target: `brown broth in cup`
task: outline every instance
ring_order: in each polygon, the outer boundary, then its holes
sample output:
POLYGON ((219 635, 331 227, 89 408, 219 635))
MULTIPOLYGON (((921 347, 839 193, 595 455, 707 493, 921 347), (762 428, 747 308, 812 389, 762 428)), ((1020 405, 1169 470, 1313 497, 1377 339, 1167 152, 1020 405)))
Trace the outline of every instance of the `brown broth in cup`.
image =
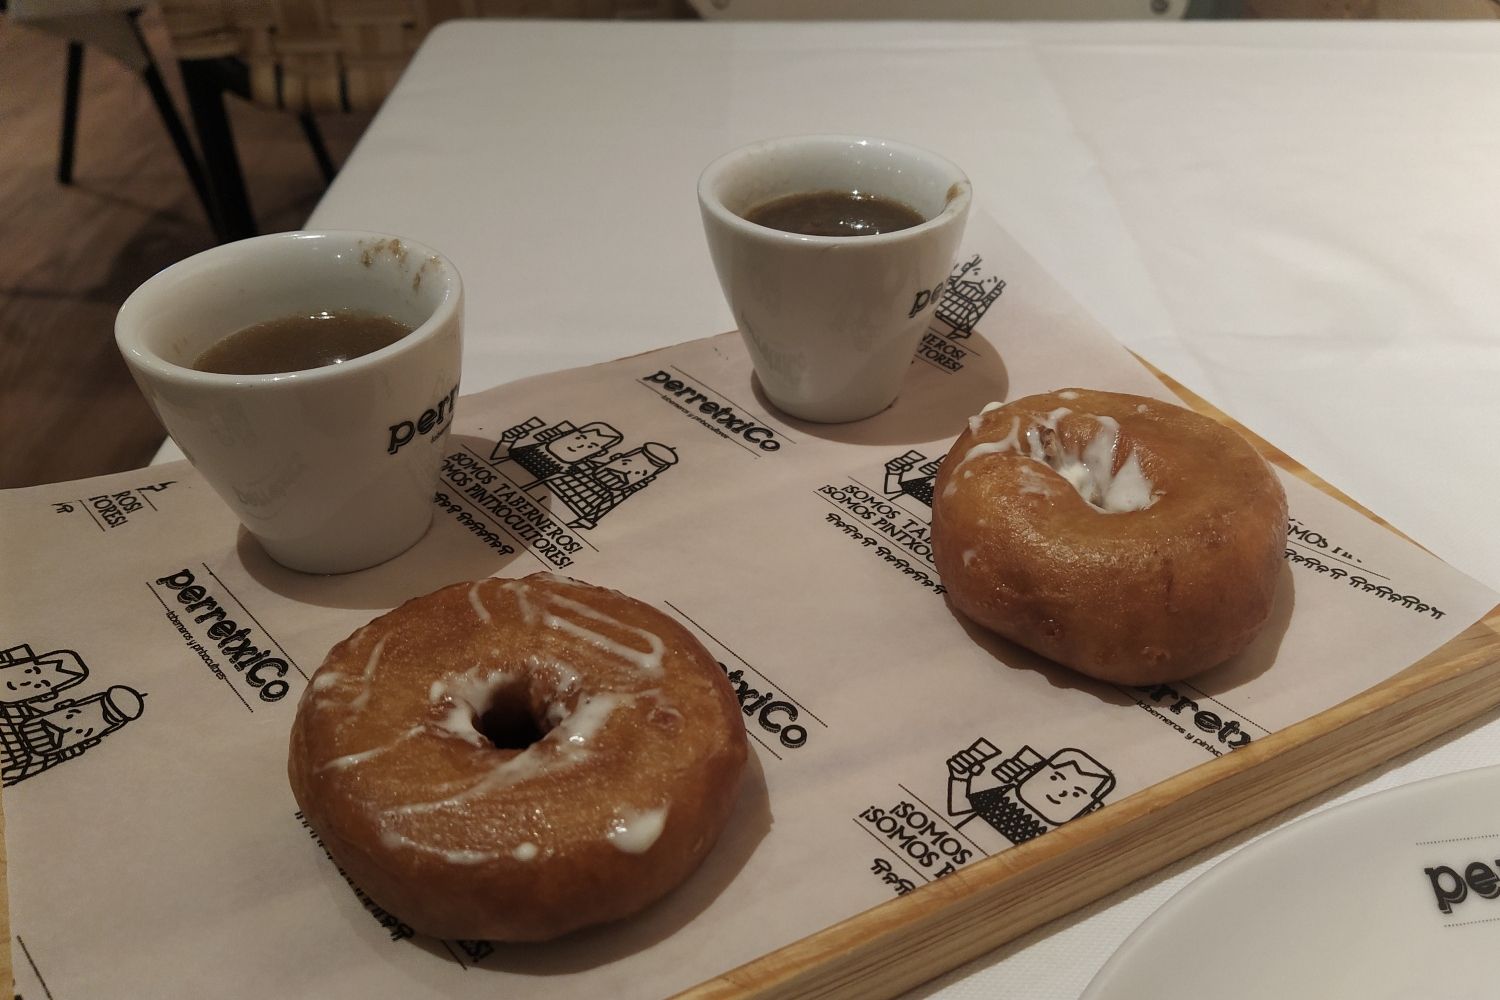
POLYGON ((899 231, 920 225, 927 220, 911 206, 897 200, 859 191, 824 190, 783 196, 761 204, 744 213, 743 218, 752 223, 790 233, 815 236, 854 237, 899 231))
POLYGON ((356 310, 340 310, 287 316, 252 325, 229 335, 209 347, 193 362, 192 367, 202 372, 243 375, 289 373, 338 364, 373 352, 394 343, 410 333, 412 328, 388 316, 356 310))

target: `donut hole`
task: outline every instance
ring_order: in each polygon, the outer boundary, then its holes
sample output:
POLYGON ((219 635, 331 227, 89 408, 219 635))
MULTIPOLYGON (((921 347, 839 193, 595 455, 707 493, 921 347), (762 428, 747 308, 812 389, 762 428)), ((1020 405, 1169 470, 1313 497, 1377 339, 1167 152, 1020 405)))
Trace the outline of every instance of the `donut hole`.
POLYGON ((533 711, 524 686, 514 685, 497 689, 485 708, 477 713, 474 723, 476 731, 495 748, 505 750, 523 750, 543 739, 552 727, 546 720, 539 718, 533 711))
POLYGON ((1045 422, 1028 429, 1027 438, 1031 458, 1050 467, 1072 487, 1091 508, 1102 513, 1117 514, 1150 508, 1160 496, 1154 485, 1151 473, 1154 463, 1148 453, 1123 432, 1119 423, 1111 417, 1088 414, 1067 415, 1060 431, 1055 425, 1057 410, 1045 422))

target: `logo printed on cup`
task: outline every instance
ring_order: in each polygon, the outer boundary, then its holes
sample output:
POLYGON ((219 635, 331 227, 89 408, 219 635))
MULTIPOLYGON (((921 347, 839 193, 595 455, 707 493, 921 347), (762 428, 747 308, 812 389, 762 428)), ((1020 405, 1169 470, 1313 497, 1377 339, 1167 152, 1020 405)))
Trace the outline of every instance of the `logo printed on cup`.
POLYGON ((415 421, 404 420, 389 426, 390 438, 387 454, 394 455, 419 434, 424 435, 436 429, 442 430, 451 416, 457 397, 458 385, 454 384, 447 395, 426 410, 415 421))

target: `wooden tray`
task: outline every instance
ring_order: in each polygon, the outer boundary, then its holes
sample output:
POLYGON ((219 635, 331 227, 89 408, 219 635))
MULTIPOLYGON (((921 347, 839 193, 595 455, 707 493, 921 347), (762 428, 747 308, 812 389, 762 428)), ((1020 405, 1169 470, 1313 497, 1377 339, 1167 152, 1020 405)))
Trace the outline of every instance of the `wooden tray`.
MULTIPOLYGON (((903 992, 1453 728, 1500 705, 1500 607, 1450 642, 1389 680, 1325 712, 1160 783, 1040 837, 983 860, 679 994, 691 998, 886 998, 903 992)), ((1271 461, 1388 528, 1383 521, 1153 367, 1157 376, 1190 406, 1241 431, 1271 461)), ((7 902, 0 896, 0 995, 14 993, 7 902)), ((0 812, 0 893, 4 892, 3 816, 0 812)))
MULTIPOLYGON (((1418 745, 1500 705, 1500 610, 1499 606, 1452 641, 1390 679, 1333 708, 1153 786, 1019 846, 1013 847, 710 980, 679 995, 696 1000, 727 998, 888 998, 899 994, 1418 745)), ((1395 529, 1186 388, 1146 364, 1185 404, 1241 431, 1270 461, 1391 530, 1395 529)))

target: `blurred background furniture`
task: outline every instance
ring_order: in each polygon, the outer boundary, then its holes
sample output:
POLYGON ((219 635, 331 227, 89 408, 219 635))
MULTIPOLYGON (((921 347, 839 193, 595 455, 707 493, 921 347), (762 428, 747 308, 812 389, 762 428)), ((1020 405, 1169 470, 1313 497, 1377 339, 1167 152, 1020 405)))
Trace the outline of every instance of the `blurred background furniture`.
MULTIPOLYGON (((414 51, 434 25, 456 18, 655 19, 693 17, 746 20, 784 19, 1168 19, 1254 15, 1289 17, 1371 17, 1390 7, 1389 16, 1495 16, 1500 10, 1495 0, 461 0, 459 0, 161 0, 162 14, 178 60, 206 177, 195 181, 206 202, 217 240, 225 241, 254 235, 258 230, 223 100, 231 93, 260 107, 287 111, 296 117, 326 182, 336 171, 319 131, 316 114, 375 110, 397 81, 414 51)), ((34 3, 140 2, 136 0, 29 0, 34 3)))
POLYGON ((1213 6, 1203 0, 815 0, 691 0, 695 11, 705 19, 766 20, 892 19, 953 20, 1102 20, 1180 18, 1188 14, 1203 15, 1206 11, 1195 9, 1213 6))
POLYGON ((331 180, 335 169, 318 132, 315 114, 375 110, 394 85, 417 47, 435 25, 454 18, 663 18, 685 15, 689 8, 675 0, 244 0, 162 0, 162 12, 178 58, 191 115, 204 160, 215 231, 221 242, 255 235, 257 230, 224 104, 226 94, 296 115, 325 178, 331 180))
POLYGON ((107 54, 137 73, 145 84, 204 211, 212 219, 207 187, 199 160, 138 23, 144 0, 13 0, 8 4, 0 0, 0 9, 14 21, 68 40, 67 61, 57 169, 58 183, 72 184, 77 140, 77 126, 83 69, 86 47, 107 54))

